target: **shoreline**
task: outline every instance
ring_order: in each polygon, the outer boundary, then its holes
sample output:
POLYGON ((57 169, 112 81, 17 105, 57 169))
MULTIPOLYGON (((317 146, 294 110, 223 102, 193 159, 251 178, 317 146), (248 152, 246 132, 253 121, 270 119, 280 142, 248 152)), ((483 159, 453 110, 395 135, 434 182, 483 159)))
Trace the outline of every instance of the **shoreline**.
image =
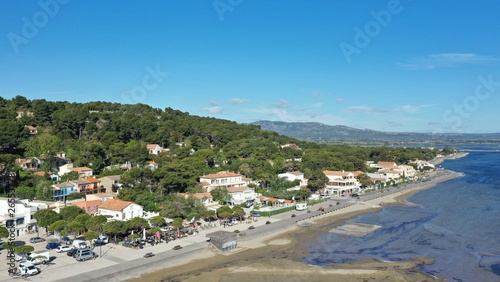
POLYGON ((374 281, 386 281, 390 280, 405 281, 440 281, 443 280, 416 269, 416 265, 433 263, 433 258, 416 258, 403 262, 385 262, 374 260, 366 260, 326 267, 311 266, 300 260, 307 252, 307 248, 297 246, 297 242, 305 242, 334 227, 340 226, 346 221, 364 214, 378 211, 387 206, 397 204, 414 205, 406 200, 416 192, 434 187, 437 183, 462 176, 458 173, 454 173, 446 179, 439 181, 435 180, 413 188, 388 194, 359 204, 352 205, 342 209, 303 220, 312 223, 312 227, 301 227, 297 224, 291 227, 257 238, 239 241, 237 250, 227 253, 214 252, 207 248, 199 253, 188 256, 182 260, 161 269, 130 278, 126 282, 153 281, 230 281, 237 280, 241 282, 252 281, 289 281, 300 276, 299 281, 307 280, 312 281, 324 281, 325 275, 329 275, 329 281, 363 281, 367 279, 374 281))

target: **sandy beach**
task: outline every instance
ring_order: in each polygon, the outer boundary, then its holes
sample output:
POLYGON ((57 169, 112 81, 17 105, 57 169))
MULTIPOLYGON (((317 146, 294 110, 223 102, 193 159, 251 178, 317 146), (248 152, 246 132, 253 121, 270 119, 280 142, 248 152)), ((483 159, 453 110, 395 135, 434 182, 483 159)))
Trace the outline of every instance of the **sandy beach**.
MULTIPOLYGON (((314 241, 316 236, 341 225, 347 220, 369 212, 375 212, 382 208, 381 203, 385 206, 395 204, 409 205, 406 198, 418 191, 433 187, 436 183, 432 181, 414 188, 390 194, 326 214, 306 220, 313 224, 309 227, 301 227, 297 224, 279 232, 253 239, 239 241, 237 250, 225 254, 208 248, 198 253, 187 256, 178 262, 160 270, 141 275, 140 277, 127 280, 128 282, 151 281, 190 281, 194 282, 217 281, 307 281, 336 281, 441 281, 440 279, 414 269, 416 265, 434 263, 431 258, 422 257, 403 262, 385 262, 373 260, 367 260, 330 267, 317 267, 308 265, 300 260, 307 255, 308 250, 300 242, 314 241)), ((457 173, 449 178, 457 177, 457 173)))

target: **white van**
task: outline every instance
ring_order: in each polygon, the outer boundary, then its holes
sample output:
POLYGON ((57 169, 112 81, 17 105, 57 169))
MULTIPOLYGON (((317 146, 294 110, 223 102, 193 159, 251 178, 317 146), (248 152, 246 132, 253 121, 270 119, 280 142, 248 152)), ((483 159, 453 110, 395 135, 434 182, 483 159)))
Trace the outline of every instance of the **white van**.
POLYGON ((83 248, 87 248, 87 246, 86 241, 82 240, 74 240, 73 243, 73 247, 77 248, 78 249, 83 248))
POLYGON ((297 203, 296 206, 296 210, 299 211, 307 210, 308 208, 307 203, 297 203))
POLYGON ((33 263, 29 262, 21 262, 19 266, 20 274, 23 275, 35 275, 39 273, 39 271, 38 269, 33 263))

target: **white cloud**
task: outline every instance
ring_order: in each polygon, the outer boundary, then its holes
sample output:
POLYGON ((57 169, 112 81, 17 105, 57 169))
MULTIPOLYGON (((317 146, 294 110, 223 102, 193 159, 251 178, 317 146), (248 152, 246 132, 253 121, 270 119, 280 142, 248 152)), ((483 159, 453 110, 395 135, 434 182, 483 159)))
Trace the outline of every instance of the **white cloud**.
POLYGON ((336 98, 335 101, 341 103, 345 102, 345 99, 343 98, 336 98))
POLYGON ((403 105, 405 106, 401 106, 400 109, 407 113, 412 113, 410 114, 419 113, 421 109, 426 107, 430 107, 432 105, 421 105, 417 106, 409 105, 403 105))
POLYGON ((214 106, 218 106, 220 104, 216 102, 217 101, 211 100, 210 103, 210 105, 214 106))
POLYGON ((235 98, 231 99, 231 104, 233 104, 234 105, 247 103, 249 101, 246 99, 235 98))
POLYGON ((354 106, 347 108, 348 111, 355 112, 374 113, 383 113, 390 112, 390 110, 386 109, 378 108, 374 108, 366 106, 354 106))
POLYGON ((288 108, 289 104, 287 100, 281 99, 279 102, 272 103, 270 104, 274 107, 276 107, 281 109, 288 108))
POLYGON ((223 107, 215 106, 214 107, 204 108, 201 110, 214 114, 221 114, 224 110, 224 108, 223 107))
POLYGON ((433 54, 422 57, 412 59, 405 63, 400 63, 400 65, 403 69, 412 70, 420 70, 453 67, 465 64, 475 64, 491 62, 499 62, 500 59, 494 57, 475 54, 473 53, 443 53, 441 54, 433 54))

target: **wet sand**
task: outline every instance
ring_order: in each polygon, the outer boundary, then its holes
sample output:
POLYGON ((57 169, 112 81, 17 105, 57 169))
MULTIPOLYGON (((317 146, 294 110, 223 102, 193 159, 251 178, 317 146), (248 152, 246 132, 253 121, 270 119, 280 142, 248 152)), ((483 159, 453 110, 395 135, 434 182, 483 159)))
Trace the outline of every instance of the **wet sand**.
MULTIPOLYGON (((188 257, 185 261, 158 271, 142 275, 138 278, 126 280, 130 282, 149 281, 188 281, 192 282, 225 281, 253 282, 258 281, 368 281, 442 281, 442 280, 415 269, 416 265, 434 263, 431 258, 416 258, 403 262, 385 262, 374 260, 365 260, 328 267, 317 267, 308 265, 300 259, 309 254, 305 242, 315 241, 317 236, 341 225, 347 220, 369 212, 375 212, 381 209, 368 206, 356 205, 353 211, 341 214, 326 215, 315 219, 310 227, 294 227, 281 234, 276 234, 238 243, 242 247, 235 251, 227 253, 214 252, 207 247, 207 252, 200 253, 198 258, 194 256, 188 257)), ((384 205, 399 204, 410 204, 406 201, 407 197, 420 190, 430 188, 432 183, 424 186, 400 193, 390 195, 377 199, 377 203, 383 199, 384 205)))

